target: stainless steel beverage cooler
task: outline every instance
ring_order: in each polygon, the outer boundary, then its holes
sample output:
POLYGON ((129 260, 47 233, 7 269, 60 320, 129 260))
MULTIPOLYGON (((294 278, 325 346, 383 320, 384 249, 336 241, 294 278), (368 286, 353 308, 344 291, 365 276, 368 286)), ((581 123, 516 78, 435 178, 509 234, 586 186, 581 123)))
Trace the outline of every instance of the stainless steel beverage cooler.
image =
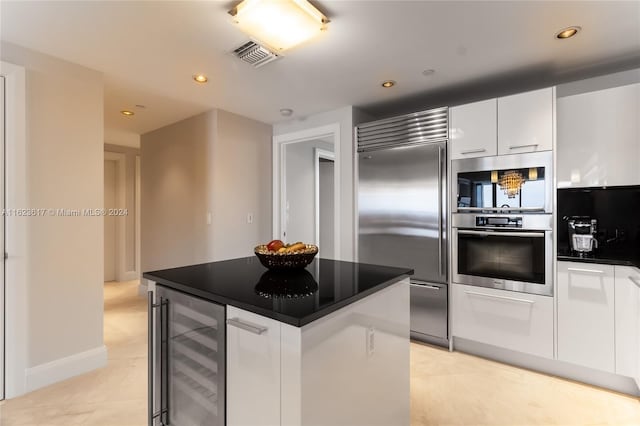
POLYGON ((225 426, 225 310, 224 306, 180 293, 157 285, 155 292, 149 292, 149 379, 148 426, 202 426, 225 426))

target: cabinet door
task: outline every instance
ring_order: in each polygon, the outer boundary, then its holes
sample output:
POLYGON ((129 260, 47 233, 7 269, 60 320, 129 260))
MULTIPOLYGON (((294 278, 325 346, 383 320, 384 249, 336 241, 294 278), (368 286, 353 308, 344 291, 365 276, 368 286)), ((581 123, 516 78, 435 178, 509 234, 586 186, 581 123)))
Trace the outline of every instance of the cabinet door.
POLYGON ((450 159, 457 159, 489 156, 493 156, 497 155, 497 99, 489 99, 491 100, 482 101, 450 108, 450 140, 449 144, 450 154, 450 159))
POLYGON ((544 89, 498 98, 498 155, 515 154, 529 152, 552 150, 553 146, 553 87, 544 89))
POLYGON ((458 337, 534 355, 553 359, 553 297, 541 296, 502 290, 456 284, 452 284, 452 335, 458 337))
POLYGON ((557 322, 558 358, 564 361, 604 371, 615 372, 614 301, 614 267, 610 265, 595 264, 572 262, 558 262, 558 286, 557 293, 558 301, 557 322))
POLYGON ((640 307, 640 272, 634 268, 621 266, 615 266, 615 353, 616 359, 615 370, 617 374, 635 378, 638 374, 637 368, 640 356, 638 349, 640 345, 640 331, 638 318, 640 307))
POLYGON ((627 185, 640 185, 640 126, 638 118, 640 114, 640 83, 625 86, 559 98, 557 102, 557 173, 558 187, 581 187, 627 185))
POLYGON ((281 356, 280 345, 281 331, 279 322, 229 306, 227 306, 227 426, 271 426, 280 424, 280 388, 281 372, 280 368, 281 356))

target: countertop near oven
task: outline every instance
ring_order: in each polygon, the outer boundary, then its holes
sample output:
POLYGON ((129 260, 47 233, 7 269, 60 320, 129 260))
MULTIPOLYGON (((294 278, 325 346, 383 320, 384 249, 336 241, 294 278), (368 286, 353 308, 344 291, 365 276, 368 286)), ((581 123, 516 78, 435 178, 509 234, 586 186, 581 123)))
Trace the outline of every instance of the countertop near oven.
POLYGON ((596 253, 585 256, 577 256, 568 251, 563 251, 559 250, 557 256, 557 261, 566 261, 603 264, 630 266, 640 268, 640 253, 630 252, 621 253, 615 252, 600 251, 596 253))
POLYGON ((407 268, 398 268, 323 259, 316 259, 304 269, 282 272, 268 271, 254 256, 143 273, 143 277, 164 286, 211 301, 232 306, 295 326, 300 327, 387 287, 412 274, 414 270, 407 268))

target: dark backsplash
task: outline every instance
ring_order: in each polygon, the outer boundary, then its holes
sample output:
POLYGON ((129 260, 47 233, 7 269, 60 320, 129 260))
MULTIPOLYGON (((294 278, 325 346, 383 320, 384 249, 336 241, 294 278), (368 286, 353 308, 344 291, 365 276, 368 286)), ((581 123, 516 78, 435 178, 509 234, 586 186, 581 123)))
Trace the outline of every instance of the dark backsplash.
POLYGON ((557 197, 558 239, 558 254, 565 254, 570 251, 568 237, 567 221, 563 218, 567 216, 589 216, 598 220, 598 247, 595 251, 596 257, 624 260, 640 259, 640 186, 626 186, 622 187, 558 189, 557 197))

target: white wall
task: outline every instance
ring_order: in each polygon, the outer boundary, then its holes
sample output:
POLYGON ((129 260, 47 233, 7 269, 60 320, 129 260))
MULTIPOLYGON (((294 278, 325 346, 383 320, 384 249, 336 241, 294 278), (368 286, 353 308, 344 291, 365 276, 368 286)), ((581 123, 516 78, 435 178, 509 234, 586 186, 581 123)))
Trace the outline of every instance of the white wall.
MULTIPOLYGON (((3 42, 1 46, 1 60, 26 68, 26 192, 25 205, 7 207, 21 208, 66 209, 98 208, 103 206, 103 74, 11 44, 3 42)), ((26 250, 27 324, 26 328, 27 350, 27 388, 31 389, 47 382, 45 375, 53 372, 42 365, 54 361, 60 361, 56 368, 57 378, 78 373, 74 366, 64 364, 65 358, 89 351, 99 353, 98 358, 103 359, 103 273, 103 217, 57 217, 46 215, 25 220, 26 232, 17 238, 26 238, 26 250)))
POLYGON ((556 89, 556 96, 560 98, 590 92, 633 84, 640 83, 640 68, 605 75, 558 85, 556 89))
POLYGON ((336 123, 340 124, 340 144, 335 150, 339 158, 339 173, 341 186, 340 201, 340 233, 343 237, 340 243, 340 259, 350 261, 354 259, 355 241, 355 217, 354 166, 355 151, 354 140, 354 126, 364 121, 368 121, 370 117, 352 106, 347 106, 338 109, 309 116, 303 119, 297 119, 275 124, 273 128, 273 135, 276 136, 336 123))
POLYGON ((323 258, 333 259, 335 257, 334 246, 335 242, 334 223, 334 202, 334 161, 320 161, 319 166, 319 256, 323 258))
POLYGON ((252 255, 254 246, 271 238, 271 126, 221 110, 212 110, 143 135, 141 139, 142 183, 142 220, 141 251, 143 271, 147 271, 252 255), (247 213, 253 214, 253 224, 247 224, 247 213), (211 224, 207 225, 207 212, 211 213, 211 224))

